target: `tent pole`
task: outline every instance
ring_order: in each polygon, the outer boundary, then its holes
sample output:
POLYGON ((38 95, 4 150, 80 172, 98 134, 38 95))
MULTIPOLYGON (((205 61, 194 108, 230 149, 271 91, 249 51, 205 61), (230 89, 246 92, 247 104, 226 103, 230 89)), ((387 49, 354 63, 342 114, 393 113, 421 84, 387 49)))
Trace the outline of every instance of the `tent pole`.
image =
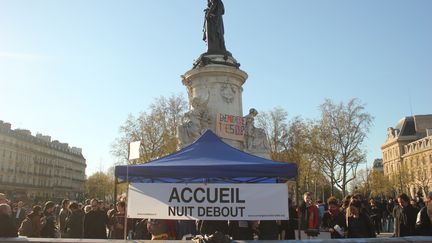
POLYGON ((118 179, 115 175, 114 186, 114 195, 113 199, 114 203, 114 207, 116 207, 117 201, 117 189, 118 183, 118 179))
POLYGON ((124 224, 124 240, 127 240, 127 236, 128 232, 127 228, 128 226, 128 215, 129 213, 127 209, 128 209, 129 198, 128 190, 129 192, 129 186, 130 184, 128 176, 129 176, 129 160, 128 163, 126 167, 126 189, 126 205, 124 219, 125 219, 124 224))
POLYGON ((127 228, 128 226, 128 213, 127 209, 128 205, 127 207, 129 201, 128 197, 129 185, 130 184, 128 181, 127 185, 126 196, 126 203, 125 214, 124 219, 125 217, 124 228, 124 240, 127 240, 128 232, 127 228))
MULTIPOLYGON (((299 181, 297 176, 295 183, 296 199, 296 205, 298 209, 299 207, 299 181)), ((301 221, 299 217, 298 221, 298 225, 297 229, 298 239, 301 240, 300 222, 301 221)))

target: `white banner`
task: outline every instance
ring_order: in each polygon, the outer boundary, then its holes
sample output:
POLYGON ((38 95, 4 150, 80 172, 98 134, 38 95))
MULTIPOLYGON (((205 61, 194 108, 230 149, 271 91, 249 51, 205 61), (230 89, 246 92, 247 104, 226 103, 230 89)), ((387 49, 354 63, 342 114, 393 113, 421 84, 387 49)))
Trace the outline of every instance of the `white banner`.
POLYGON ((137 159, 141 158, 140 157, 140 149, 141 141, 134 141, 136 142, 131 142, 129 145, 129 155, 128 157, 129 161, 137 159))
POLYGON ((165 183, 133 183, 129 185, 127 210, 129 218, 177 219, 224 220, 288 220, 288 189, 286 184, 187 184, 165 183))

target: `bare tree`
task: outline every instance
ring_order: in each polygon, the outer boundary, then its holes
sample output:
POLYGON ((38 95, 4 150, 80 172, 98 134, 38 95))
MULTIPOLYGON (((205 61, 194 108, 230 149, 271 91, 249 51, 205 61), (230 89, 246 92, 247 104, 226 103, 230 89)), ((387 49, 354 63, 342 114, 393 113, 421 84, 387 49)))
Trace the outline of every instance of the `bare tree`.
POLYGON ((370 186, 371 194, 373 197, 381 196, 385 195, 390 196, 392 191, 392 187, 388 177, 385 176, 383 172, 379 172, 375 170, 373 170, 369 173, 368 177, 368 181, 370 186))
POLYGON ((284 144, 283 146, 284 141, 287 137, 287 112, 282 108, 278 107, 268 112, 260 112, 259 116, 257 116, 257 127, 263 128, 268 137, 270 147, 270 151, 272 155, 281 151, 284 149, 284 144))
POLYGON ((87 198, 96 198, 104 200, 112 200, 113 190, 113 178, 103 172, 97 172, 92 175, 88 177, 85 183, 86 193, 87 198))
POLYGON ((185 99, 180 95, 173 95, 169 98, 161 97, 155 100, 150 106, 150 111, 140 113, 138 117, 130 115, 125 122, 119 129, 120 136, 113 142, 111 152, 116 159, 118 164, 124 164, 128 162, 128 144, 133 141, 141 141, 140 158, 134 163, 142 163, 167 155, 176 151, 178 142, 176 135, 176 127, 181 124, 181 119, 187 107, 185 99))
POLYGON ((356 176, 352 181, 352 182, 349 187, 351 192, 354 194, 358 194, 357 193, 361 194, 366 198, 368 198, 370 193, 369 189, 368 180, 368 171, 365 169, 359 169, 356 174, 356 176))
POLYGON ((317 188, 318 179, 317 181, 316 178, 320 178, 320 173, 316 163, 312 156, 310 138, 312 123, 299 117, 288 120, 286 111, 281 108, 275 108, 269 112, 262 112, 257 118, 258 127, 263 128, 268 135, 268 138, 271 150, 271 158, 276 161, 293 162, 297 164, 298 168, 298 178, 300 190, 311 190, 317 188))
POLYGON ((398 163, 395 172, 390 176, 389 180, 396 194, 397 193, 405 193, 410 194, 409 191, 410 184, 414 179, 413 173, 408 169, 410 168, 406 165, 406 161, 405 163, 401 162, 403 163, 398 163))
POLYGON ((312 131, 311 138, 312 154, 322 172, 327 176, 330 181, 330 194, 333 196, 335 193, 335 184, 341 182, 341 177, 340 170, 338 170, 338 153, 337 144, 329 130, 321 130, 321 127, 323 127, 322 121, 320 121, 312 127, 312 131))
POLYGON ((352 99, 346 104, 342 103, 338 104, 334 104, 331 100, 327 99, 320 107, 321 115, 320 129, 331 145, 325 149, 322 155, 329 156, 327 161, 335 161, 336 165, 334 168, 334 175, 331 175, 332 179, 336 186, 342 190, 343 196, 347 194, 347 186, 356 176, 358 165, 365 161, 365 152, 362 148, 362 145, 372 124, 373 117, 365 111, 364 105, 360 103, 358 99, 352 99), (336 151, 336 158, 333 157, 336 151), (329 147, 330 151, 325 150, 329 147))

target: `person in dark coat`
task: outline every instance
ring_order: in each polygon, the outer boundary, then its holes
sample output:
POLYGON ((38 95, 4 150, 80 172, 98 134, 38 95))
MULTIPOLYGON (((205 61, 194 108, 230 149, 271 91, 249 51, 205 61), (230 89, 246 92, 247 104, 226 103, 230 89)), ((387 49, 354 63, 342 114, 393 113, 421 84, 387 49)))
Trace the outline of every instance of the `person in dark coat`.
POLYGON ((410 203, 410 200, 407 194, 403 193, 397 197, 399 205, 395 207, 394 212, 395 224, 394 235, 395 237, 414 236, 415 234, 415 229, 416 219, 418 212, 410 203))
POLYGON ((331 238, 344 238, 344 234, 340 234, 347 229, 346 228, 346 220, 345 215, 341 212, 337 199, 334 197, 330 197, 327 201, 328 206, 328 210, 324 213, 323 218, 321 223, 321 227, 326 230, 328 230, 331 234, 331 238))
POLYGON ((67 238, 66 227, 66 218, 68 218, 70 214, 69 207, 68 209, 70 201, 67 199, 63 199, 61 205, 62 203, 62 207, 60 210, 59 215, 58 213, 59 227, 60 233, 62 234, 62 238, 67 238))
POLYGON ((277 240, 278 238, 279 230, 279 226, 276 221, 277 220, 265 220, 259 222, 258 230, 259 232, 258 237, 259 235, 259 240, 277 240))
POLYGON ((427 213, 427 206, 424 206, 419 212, 417 216, 416 227, 415 225, 416 235, 423 236, 432 236, 432 223, 427 213))
POLYGON ((46 201, 43 211, 43 216, 41 219, 42 224, 41 233, 41 237, 48 238, 55 238, 57 237, 56 218, 54 214, 55 209, 55 205, 53 201, 48 201, 47 203, 46 201))
POLYGON ((33 206, 32 210, 23 221, 19 229, 19 236, 36 237, 40 237, 41 229, 42 227, 41 222, 41 218, 42 208, 38 205, 34 205, 36 206, 33 206))
POLYGON ((133 239, 144 240, 151 240, 152 236, 151 235, 148 231, 147 226, 148 219, 141 219, 143 220, 139 220, 135 225, 135 227, 133 239))
POLYGON ((284 232, 284 239, 287 240, 295 240, 295 230, 298 229, 298 219, 297 214, 296 207, 293 203, 292 199, 290 198, 288 199, 289 219, 287 220, 283 220, 282 219, 280 228, 281 234, 283 230, 284 232))
POLYGON ((313 202, 312 197, 310 192, 305 192, 303 196, 303 201, 300 205, 298 212, 298 217, 300 221, 300 229, 304 231, 306 235, 310 238, 316 237, 319 233, 319 212, 317 207, 313 202))
POLYGON ((350 203, 349 210, 347 210, 347 238, 369 238, 376 237, 373 226, 368 216, 363 212, 362 207, 362 202, 357 199, 353 199, 350 203))
POLYGON ((229 221, 229 234, 232 238, 234 240, 253 240, 253 222, 245 221, 238 221, 232 220, 234 221, 229 221))
POLYGON ((198 226, 198 227, 200 234, 205 235, 205 234, 210 235, 215 233, 216 231, 221 232, 226 235, 229 231, 228 223, 227 221, 207 220, 202 220, 204 221, 199 221, 198 226))
POLYGON ((169 232, 172 230, 172 226, 170 226, 171 222, 174 222, 169 220, 155 219, 149 219, 147 222, 147 230, 151 235, 151 240, 171 240, 176 238, 174 237, 172 232, 169 232))
POLYGON ((17 228, 17 230, 20 226, 23 220, 26 218, 27 214, 26 210, 23 208, 24 204, 23 201, 19 201, 17 204, 17 205, 16 209, 13 210, 13 214, 12 216, 14 223, 17 228))
MULTIPOLYGON (((115 213, 109 217, 109 224, 111 228, 111 239, 123 239, 124 237, 124 233, 126 209, 126 205, 124 201, 121 201, 117 203, 116 208, 117 209, 115 213)), ((127 224, 127 232, 133 227, 133 223, 132 219, 128 219, 127 224)))
POLYGON ((15 226, 11 216, 12 216, 12 212, 11 208, 8 204, 4 203, 0 204, 0 237, 16 237, 18 236, 17 232, 17 228, 15 226))
POLYGON ((182 240, 184 236, 185 237, 193 238, 197 233, 197 228, 195 220, 178 220, 176 223, 176 239, 178 240, 182 240))
POLYGON ((98 201, 97 199, 92 199, 90 203, 91 203, 91 209, 84 217, 84 238, 95 239, 106 239, 107 237, 107 228, 108 218, 105 212, 101 210, 99 210, 98 201))
POLYGON ((82 238, 83 236, 83 223, 84 213, 79 208, 78 204, 74 202, 69 205, 68 209, 70 210, 70 215, 66 218, 65 223, 65 228, 66 236, 69 238, 82 238))
POLYGON ((370 218, 374 226, 376 234, 380 234, 381 230, 381 224, 382 212, 379 206, 375 200, 374 199, 370 199, 370 208, 369 212, 370 218))

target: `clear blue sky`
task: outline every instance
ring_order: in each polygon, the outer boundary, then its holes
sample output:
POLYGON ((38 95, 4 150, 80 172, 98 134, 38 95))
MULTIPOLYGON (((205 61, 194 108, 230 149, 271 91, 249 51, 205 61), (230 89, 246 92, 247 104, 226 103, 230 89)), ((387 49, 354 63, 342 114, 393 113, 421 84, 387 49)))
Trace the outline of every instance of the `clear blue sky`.
MULTIPOLYGON (((202 40, 203 10, 206 6, 206 0, 139 0, 119 1, 97 0, 32 0, 0 0, 0 119, 12 123, 13 128, 23 128, 49 135, 56 139, 82 148, 88 164, 87 175, 111 166, 113 159, 110 154, 110 145, 118 134, 118 129, 130 113, 135 114, 146 109, 156 97, 182 93, 186 98, 186 88, 182 85, 180 76, 190 69, 194 59, 207 50, 202 40)), ((366 142, 369 163, 381 156, 380 147, 386 137, 386 128, 395 125, 400 118, 414 114, 432 114, 432 1, 426 0, 401 1, 397 0, 328 1, 280 0, 263 1, 253 0, 225 0, 225 39, 227 48, 241 64, 241 68, 250 75, 244 86, 243 98, 244 112, 253 106, 259 111, 267 111, 278 106, 288 111, 289 117, 300 116, 313 119, 319 116, 318 107, 326 97, 338 102, 357 97, 367 104, 366 108, 376 119, 366 142)))

